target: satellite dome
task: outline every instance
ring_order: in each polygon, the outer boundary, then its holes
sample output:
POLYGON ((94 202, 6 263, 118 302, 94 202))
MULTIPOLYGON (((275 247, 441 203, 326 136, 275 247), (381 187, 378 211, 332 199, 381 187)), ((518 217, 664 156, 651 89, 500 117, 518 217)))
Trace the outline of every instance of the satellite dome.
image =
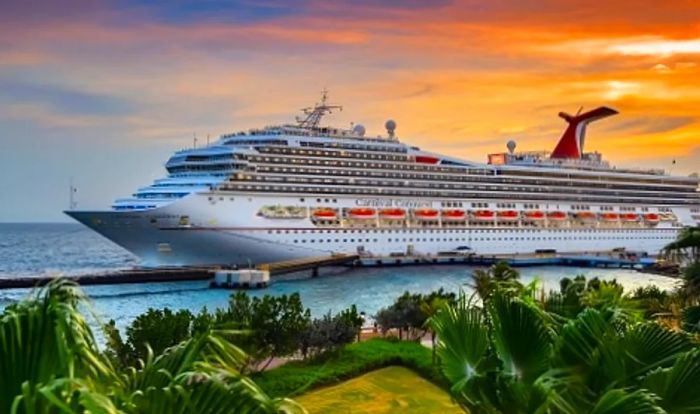
POLYGON ((360 124, 358 124, 354 126, 352 130, 354 134, 361 136, 364 136, 366 132, 366 130, 364 126, 360 124))
POLYGON ((512 155, 517 145, 517 143, 513 140, 509 140, 507 143, 507 149, 512 155))
POLYGON ((393 137, 396 127, 396 123, 395 121, 390 119, 386 121, 385 126, 389 135, 389 136, 393 137))

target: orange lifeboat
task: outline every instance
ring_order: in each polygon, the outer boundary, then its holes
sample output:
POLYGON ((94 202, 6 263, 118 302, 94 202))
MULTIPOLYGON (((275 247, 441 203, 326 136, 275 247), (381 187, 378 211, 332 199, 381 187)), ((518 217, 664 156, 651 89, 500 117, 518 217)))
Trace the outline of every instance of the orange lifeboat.
POLYGON ((462 210, 443 210, 442 213, 442 219, 445 220, 462 220, 464 219, 466 215, 464 211, 462 210))
POLYGON ((552 211, 547 214, 548 220, 561 221, 565 220, 569 217, 568 216, 566 212, 558 211, 552 211))
POLYGON ((437 219, 439 213, 438 210, 433 209, 429 209, 425 208, 427 209, 418 209, 413 212, 414 216, 418 219, 426 220, 430 220, 437 219))
POLYGON ((350 208, 347 215, 351 218, 362 219, 370 219, 375 217, 376 211, 371 208, 350 208))
POLYGON ((381 218, 390 219, 404 219, 406 215, 406 214, 405 210, 398 208, 386 208, 388 209, 383 209, 379 211, 380 216, 381 218))
POLYGON ((493 220, 495 216, 494 212, 490 210, 478 210, 473 212, 473 217, 478 220, 482 220, 486 221, 489 220, 493 220))
POLYGON ((644 220, 651 223, 656 223, 660 221, 660 217, 658 214, 654 213, 647 213, 645 214, 644 215, 644 220))
POLYGON ((503 211, 499 211, 498 214, 498 218, 502 220, 510 220, 508 221, 516 220, 519 218, 519 214, 517 211, 513 210, 507 210, 503 211))
POLYGON ((326 208, 320 208, 322 209, 318 209, 314 210, 312 214, 314 218, 326 220, 331 220, 336 218, 337 217, 337 213, 335 210, 326 208))
POLYGON ((634 222, 639 220, 639 215, 636 213, 625 213, 621 215, 622 220, 628 222, 634 222))
POLYGON ((545 213, 541 211, 527 211, 523 214, 525 214, 525 218, 528 220, 536 221, 543 220, 545 217, 545 213))
POLYGON ((576 217, 581 220, 587 221, 594 220, 596 217, 595 213, 588 211, 584 211, 582 212, 576 213, 576 217))
POLYGON ((617 221, 619 218, 619 214, 615 213, 601 213, 600 216, 603 221, 617 221))

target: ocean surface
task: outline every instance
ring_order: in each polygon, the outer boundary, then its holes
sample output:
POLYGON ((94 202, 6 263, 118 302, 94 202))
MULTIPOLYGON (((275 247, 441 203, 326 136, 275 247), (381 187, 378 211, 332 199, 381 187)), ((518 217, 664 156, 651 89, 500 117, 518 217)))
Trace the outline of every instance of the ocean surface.
MULTIPOLYGON (((368 315, 373 315, 379 309, 392 303, 395 297, 406 291, 426 293, 441 287, 449 291, 469 290, 470 275, 474 267, 461 265, 426 266, 370 268, 331 268, 322 270, 321 276, 313 279, 303 273, 275 278, 271 286, 262 290, 248 291, 252 295, 300 293, 305 306, 316 316, 341 310, 353 304, 368 315)), ((0 278, 39 275, 66 275, 92 273, 127 268, 138 265, 138 259, 116 245, 78 224, 0 224, 0 278)), ((150 307, 158 308, 187 309, 197 313, 204 305, 210 309, 226 306, 231 291, 208 288, 207 281, 184 282, 90 286, 84 288, 91 301, 90 307, 103 323, 113 318, 121 329, 150 307)), ((572 277, 579 274, 604 279, 617 279, 628 291, 640 286, 653 284, 665 289, 673 288, 679 281, 667 277, 645 274, 627 269, 608 269, 544 266, 519 269, 525 284, 536 278, 548 289, 557 289, 561 277, 572 277)), ((29 289, 0 290, 0 309, 27 296, 29 289)))

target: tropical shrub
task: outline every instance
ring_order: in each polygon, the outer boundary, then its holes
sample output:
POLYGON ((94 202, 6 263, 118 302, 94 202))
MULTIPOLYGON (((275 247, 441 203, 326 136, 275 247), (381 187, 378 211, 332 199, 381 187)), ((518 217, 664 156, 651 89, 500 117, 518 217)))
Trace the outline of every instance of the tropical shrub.
POLYGON ((448 293, 441 288, 437 290, 426 295, 422 294, 413 294, 407 291, 397 298, 392 305, 379 310, 375 316, 375 320, 384 334, 391 329, 396 329, 399 334, 399 338, 416 339, 422 337, 426 332, 426 321, 437 309, 445 303, 454 302, 456 295, 453 293, 448 293))
POLYGON ((187 413, 197 412, 216 413, 286 413, 303 412, 303 409, 290 400, 269 398, 257 385, 241 374, 240 370, 246 357, 241 349, 223 339, 221 335, 232 336, 234 332, 218 332, 210 329, 155 356, 151 353, 139 366, 119 371, 99 349, 86 318, 78 309, 85 304, 85 298, 76 285, 60 279, 32 293, 30 297, 5 309, 0 318, 0 413, 187 413))
POLYGON ((456 305, 446 307, 430 320, 438 335, 437 351, 442 363, 442 370, 452 385, 452 392, 456 399, 472 413, 627 413, 680 413, 697 412, 700 408, 700 394, 693 391, 700 380, 700 350, 685 333, 669 330, 654 322, 636 322, 617 310, 615 301, 597 308, 587 307, 573 318, 562 321, 545 311, 530 300, 494 288, 487 305, 481 306, 462 296, 456 305))
POLYGON ((108 350, 122 366, 133 366, 140 360, 145 360, 150 353, 159 354, 169 347, 179 344, 192 336, 191 328, 194 317, 189 311, 185 310, 174 312, 167 308, 160 310, 149 308, 147 312, 138 316, 126 329, 127 340, 123 341, 113 319, 105 327, 108 350))
POLYGON ((312 320, 307 329, 303 331, 299 339, 300 345, 300 350, 304 358, 334 351, 338 349, 342 346, 353 342, 357 339, 362 326, 363 320, 357 312, 355 305, 335 315, 333 315, 329 312, 321 318, 312 320))

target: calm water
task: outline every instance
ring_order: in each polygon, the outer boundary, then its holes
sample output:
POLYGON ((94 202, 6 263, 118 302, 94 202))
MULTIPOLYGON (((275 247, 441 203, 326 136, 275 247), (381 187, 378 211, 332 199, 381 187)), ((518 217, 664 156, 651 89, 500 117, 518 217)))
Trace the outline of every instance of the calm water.
MULTIPOLYGON (((249 291, 251 295, 300 293, 305 304, 315 316, 330 311, 336 312, 353 304, 370 315, 392 302, 396 296, 407 290, 413 292, 429 292, 442 287, 449 291, 470 290, 464 284, 470 282, 470 273, 473 267, 454 265, 450 266, 421 266, 417 267, 352 269, 344 268, 326 269, 320 277, 312 279, 298 275, 279 278, 267 290, 249 291)), ((0 224, 0 277, 43 274, 71 274, 127 268, 138 263, 134 257, 117 246, 78 225, 68 224, 0 224)), ((172 283, 137 284, 85 287, 97 314, 102 320, 116 319, 118 326, 123 327, 150 307, 160 308, 187 309, 196 312, 206 305, 209 309, 226 306, 230 291, 209 289, 206 282, 178 282, 172 283)), ((664 289, 672 288, 677 282, 673 279, 621 269, 593 269, 550 266, 520 269, 524 283, 538 277, 547 288, 557 288, 560 277, 572 277, 578 274, 605 279, 617 279, 629 290, 644 285, 655 284, 664 289)), ((0 308, 23 298, 29 292, 25 289, 0 291, 0 308)))
POLYGON ((138 263, 136 257, 78 223, 24 223, 14 224, 0 223, 0 278, 19 276, 29 276, 91 273, 132 267, 138 263))

